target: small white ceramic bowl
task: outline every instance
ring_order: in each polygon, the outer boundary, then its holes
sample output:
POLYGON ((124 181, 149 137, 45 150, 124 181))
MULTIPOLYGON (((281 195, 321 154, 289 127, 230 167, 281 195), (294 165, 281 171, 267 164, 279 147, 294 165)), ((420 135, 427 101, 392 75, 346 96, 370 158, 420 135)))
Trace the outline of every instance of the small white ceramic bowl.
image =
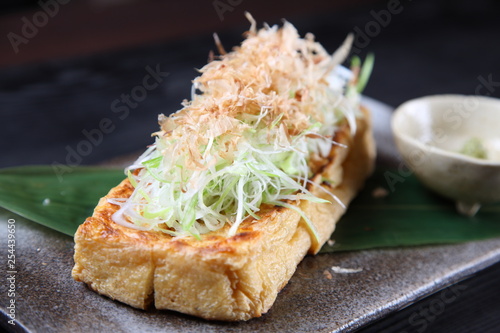
POLYGON ((424 185, 438 193, 457 202, 457 208, 461 213, 471 216, 475 214, 482 203, 500 202, 500 100, 486 97, 457 95, 436 95, 416 99, 406 102, 397 108, 392 118, 392 129, 398 149, 406 163, 424 185), (466 142, 473 138, 479 139, 487 155, 487 159, 481 159, 465 155, 460 152, 466 142))

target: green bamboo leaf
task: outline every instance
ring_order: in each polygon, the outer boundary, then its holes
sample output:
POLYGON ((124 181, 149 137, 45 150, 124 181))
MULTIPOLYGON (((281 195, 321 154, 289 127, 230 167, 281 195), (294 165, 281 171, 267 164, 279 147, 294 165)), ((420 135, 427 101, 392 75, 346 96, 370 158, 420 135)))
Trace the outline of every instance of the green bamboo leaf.
POLYGON ((477 215, 471 218, 460 215, 456 212, 454 203, 435 194, 423 187, 414 176, 396 178, 397 171, 387 170, 378 170, 367 182, 364 189, 352 203, 347 212, 340 220, 335 231, 332 236, 333 245, 326 244, 320 252, 347 251, 386 247, 426 245, 431 244, 445 244, 481 240, 500 236, 500 205, 496 204, 486 205, 482 207, 477 215), (386 188, 388 196, 378 198, 373 195, 375 189, 386 188), (399 179, 393 185, 393 191, 389 190, 394 179, 399 179))
MULTIPOLYGON (((496 237, 500 237, 500 204, 483 206, 475 217, 467 218, 456 213, 453 202, 444 199, 425 189, 413 176, 399 179, 391 193, 381 199, 372 195, 374 190, 381 187, 388 188, 388 178, 398 172, 379 170, 368 181, 365 188, 350 206, 347 213, 341 220, 332 236, 333 245, 325 245, 320 252, 347 251, 386 247, 465 242, 496 237)), ((0 206, 33 221, 71 236, 73 236, 78 226, 91 214, 99 199, 120 182, 125 176, 122 170, 87 167, 72 168, 72 172, 64 175, 62 182, 58 178, 50 166, 36 166, 4 169, 0 171, 0 206)))
POLYGON ((0 206, 28 219, 73 237, 77 228, 87 217, 92 215, 93 210, 99 199, 120 182, 125 176, 122 170, 91 167, 74 167, 59 179, 51 166, 28 166, 24 167, 9 168, 0 170, 0 206))

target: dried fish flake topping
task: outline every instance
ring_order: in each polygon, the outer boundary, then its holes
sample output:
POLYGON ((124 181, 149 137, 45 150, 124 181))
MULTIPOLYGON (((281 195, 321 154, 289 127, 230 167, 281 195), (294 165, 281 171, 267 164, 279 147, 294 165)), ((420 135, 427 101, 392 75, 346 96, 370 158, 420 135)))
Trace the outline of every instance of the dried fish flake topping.
MULTIPOLYGON (((137 229, 161 231, 176 236, 192 235, 196 237, 230 224, 229 235, 234 235, 239 225, 246 219, 259 219, 258 213, 262 204, 279 205, 299 210, 289 203, 295 200, 325 201, 314 196, 306 189, 312 174, 311 161, 325 160, 334 143, 332 138, 340 122, 346 120, 355 131, 355 117, 358 112, 358 95, 348 91, 348 82, 335 71, 348 54, 352 36, 332 56, 309 33, 302 39, 293 25, 285 21, 282 27, 268 25, 257 31, 255 21, 249 16, 251 28, 241 45, 227 54, 216 36, 216 42, 222 54, 199 70, 201 75, 193 81, 193 91, 201 92, 192 96, 191 101, 185 101, 181 110, 169 116, 159 115, 160 131, 155 133, 156 141, 127 171, 135 190, 128 200, 117 198, 109 200, 121 207, 113 217, 115 222, 137 229), (332 74, 343 83, 332 88, 327 81, 327 76, 332 74)), ((314 225, 304 216, 313 236, 318 237, 314 225)))

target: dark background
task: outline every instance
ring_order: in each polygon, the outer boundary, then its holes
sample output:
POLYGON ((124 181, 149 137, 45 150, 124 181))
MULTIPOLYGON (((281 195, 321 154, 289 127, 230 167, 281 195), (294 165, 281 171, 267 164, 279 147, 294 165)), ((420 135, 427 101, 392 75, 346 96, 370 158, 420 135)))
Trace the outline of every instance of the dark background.
MULTIPOLYGON (((460 1, 400 0, 395 13, 388 15, 390 6, 387 2, 370 0, 350 1, 251 1, 247 0, 195 1, 114 0, 64 1, 49 0, 42 2, 56 4, 57 12, 45 22, 39 13, 43 10, 38 1, 2 1, 0 5, 0 167, 34 164, 70 163, 80 165, 95 164, 120 156, 141 151, 152 141, 150 134, 157 130, 157 114, 178 111, 182 100, 190 96, 190 80, 196 76, 195 68, 199 68, 207 62, 209 52, 214 49, 212 33, 217 32, 227 49, 241 41, 241 34, 250 26, 242 13, 249 11, 259 23, 279 24, 284 17, 294 24, 301 34, 312 32, 328 51, 333 52, 350 32, 356 32, 355 47, 363 58, 368 51, 376 54, 375 68, 365 94, 395 107, 409 99, 432 94, 455 93, 474 95, 484 79, 492 81, 490 88, 479 91, 482 95, 500 96, 500 2, 491 0, 460 1), (149 91, 144 99, 128 109, 128 114, 114 112, 113 102, 132 92, 148 73, 147 67, 169 73, 157 88, 149 91), (77 158, 73 152, 84 148, 81 142, 89 140, 85 133, 96 133, 104 117, 112 123, 112 129, 93 137, 96 143, 77 158), (26 38, 26 21, 32 22, 37 18, 41 20, 32 35, 17 46, 17 53, 11 42, 13 35, 26 38), (217 11, 214 5, 227 6, 217 11)), ((424 332, 500 332, 500 267, 498 263, 467 281, 468 288, 457 302, 448 305, 445 312, 431 321, 424 332)), ((365 332, 414 332, 420 326, 413 326, 408 322, 411 314, 427 306, 433 296, 361 330, 365 332)))

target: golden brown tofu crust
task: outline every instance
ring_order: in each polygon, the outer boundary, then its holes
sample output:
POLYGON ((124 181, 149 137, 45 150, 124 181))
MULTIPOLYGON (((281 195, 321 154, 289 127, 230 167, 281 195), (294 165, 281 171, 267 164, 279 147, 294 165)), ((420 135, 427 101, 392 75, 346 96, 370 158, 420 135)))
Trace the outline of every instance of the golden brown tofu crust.
MULTIPOLYGON (((298 264, 307 253, 315 254, 329 238, 338 220, 345 211, 338 203, 321 204, 304 201, 297 204, 313 222, 320 236, 319 243, 311 236, 305 223, 296 211, 281 207, 272 207, 260 212, 261 219, 243 222, 235 236, 225 237, 228 227, 202 236, 202 241, 191 237, 175 238, 160 232, 139 231, 113 223, 111 216, 119 207, 108 202, 107 198, 128 197, 134 189, 126 179, 100 200, 93 214, 79 228, 75 236, 75 264, 72 273, 75 280, 84 282, 99 293, 137 308, 144 309, 153 306, 159 309, 168 309, 209 319, 230 321, 247 320, 267 312, 274 302, 279 291, 284 287, 295 271, 298 264)), ((348 148, 334 146, 328 161, 313 178, 347 205, 363 185, 364 181, 373 170, 375 148, 368 111, 364 110, 364 116, 357 120, 357 132, 353 138, 347 125, 343 126, 336 134, 335 141, 345 144, 348 148), (330 182, 322 182, 322 177, 328 178, 330 182)), ((330 195, 314 186, 309 189, 319 197, 330 200, 330 195)))

